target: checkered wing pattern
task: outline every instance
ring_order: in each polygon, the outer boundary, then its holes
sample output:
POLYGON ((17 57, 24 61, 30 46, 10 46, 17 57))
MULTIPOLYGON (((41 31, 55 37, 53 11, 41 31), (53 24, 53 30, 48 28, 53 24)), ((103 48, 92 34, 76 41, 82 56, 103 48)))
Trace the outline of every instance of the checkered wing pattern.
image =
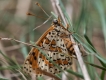
POLYGON ((39 39, 36 43, 37 46, 41 47, 44 52, 45 54, 46 52, 47 57, 43 55, 41 51, 40 51, 36 48, 32 48, 29 54, 24 63, 24 64, 23 68, 25 72, 31 74, 31 73, 35 73, 37 75, 42 75, 42 73, 36 69, 46 70, 44 71, 50 72, 54 74, 61 72, 62 71, 58 69, 50 60, 54 61, 59 67, 63 70, 71 68, 72 61, 70 57, 65 55, 65 54, 69 54, 69 55, 74 54, 74 52, 71 41, 68 39, 66 38, 70 35, 70 31, 69 33, 68 30, 64 28, 64 26, 58 21, 60 20, 54 20, 53 24, 52 25, 39 39), (64 54, 62 53, 66 53, 64 54))

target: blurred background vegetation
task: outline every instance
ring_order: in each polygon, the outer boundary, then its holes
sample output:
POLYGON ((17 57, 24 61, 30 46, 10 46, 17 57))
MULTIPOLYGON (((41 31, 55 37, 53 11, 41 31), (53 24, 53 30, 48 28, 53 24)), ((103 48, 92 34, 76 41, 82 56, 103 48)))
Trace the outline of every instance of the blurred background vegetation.
MULTIPOLYGON (((36 27, 40 25, 48 18, 43 12, 36 4, 35 6, 35 2, 39 2, 40 4, 46 12, 50 15, 51 15, 51 11, 53 12, 52 4, 50 0, 0 0, 0 37, 14 38, 22 41, 30 43, 30 41, 35 42, 38 40, 38 39, 43 33, 45 31, 49 28, 52 22, 52 20, 49 20, 46 24, 39 28, 34 31, 32 30, 36 27), (41 18, 33 16, 29 16, 25 13, 27 13, 30 12, 38 16, 43 17, 41 18)), ((106 0, 62 0, 62 2, 68 14, 70 19, 71 19, 72 27, 76 33, 80 35, 81 38, 77 38, 79 39, 83 42, 83 39, 86 39, 87 42, 91 44, 96 51, 101 57, 101 59, 105 60, 106 56, 106 31, 105 33, 106 27, 106 0)), ((2 54, 1 53, 0 56, 0 80, 1 78, 3 79, 5 78, 13 80, 20 79, 19 75, 20 76, 19 72, 15 71, 14 73, 14 66, 11 65, 22 65, 25 59, 31 48, 31 47, 12 41, 0 41, 0 50, 2 54), (3 56, 4 53, 7 56, 3 56), (8 61, 7 59, 8 56, 8 61), (8 65, 8 69, 7 67, 8 65)), ((105 74, 105 70, 96 68, 94 68, 94 66, 87 65, 88 71, 90 76, 92 80, 105 80, 106 78, 105 74)), ((106 63, 102 62, 97 56, 96 58, 93 54, 91 55, 86 56, 88 57, 84 57, 86 61, 90 62, 99 66, 106 67, 106 63)), ((84 43, 85 45, 89 46, 85 41, 84 43)), ((76 78, 72 80, 79 80, 79 78, 76 78)), ((91 53, 90 51, 87 52, 91 53)))

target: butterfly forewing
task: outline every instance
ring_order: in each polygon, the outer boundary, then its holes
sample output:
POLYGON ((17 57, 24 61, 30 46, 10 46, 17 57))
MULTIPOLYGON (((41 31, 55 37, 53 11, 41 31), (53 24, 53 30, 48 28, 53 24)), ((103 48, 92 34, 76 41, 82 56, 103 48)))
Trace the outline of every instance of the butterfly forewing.
POLYGON ((36 69, 39 69, 44 70, 48 72, 50 72, 54 74, 61 72, 61 70, 56 66, 54 65, 56 64, 63 70, 71 68, 72 61, 70 57, 65 55, 66 54, 71 54, 70 52, 73 52, 74 54, 74 51, 71 43, 70 45, 68 44, 70 40, 67 40, 67 38, 62 38, 63 36, 66 37, 70 34, 59 22, 55 22, 41 37, 36 43, 37 46, 41 47, 44 52, 46 53, 47 57, 43 55, 41 51, 40 51, 36 48, 32 48, 32 49, 29 54, 24 63, 24 71, 30 74, 33 73, 37 75, 39 74, 43 74, 36 69), (50 60, 54 61, 55 64, 53 64, 50 60), (66 53, 64 54, 62 53, 66 53), (72 51, 71 49, 72 48, 72 51))

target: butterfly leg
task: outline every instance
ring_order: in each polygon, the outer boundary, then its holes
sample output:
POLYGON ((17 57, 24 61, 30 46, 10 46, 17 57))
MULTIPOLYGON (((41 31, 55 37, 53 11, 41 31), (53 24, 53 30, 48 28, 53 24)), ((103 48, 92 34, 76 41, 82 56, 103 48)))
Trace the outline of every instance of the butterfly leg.
MULTIPOLYGON (((66 26, 67 32, 69 28, 70 27, 68 23, 66 26)), ((76 32, 70 32, 70 36, 71 35, 76 32)))
MULTIPOLYGON (((79 49, 80 50, 82 54, 80 54, 84 57, 88 55, 85 54, 87 53, 84 48, 80 43, 72 43, 72 47, 74 45, 78 45, 79 49)), ((74 55, 72 55, 72 57, 77 59, 76 54, 74 55)))
POLYGON ((67 31, 69 28, 69 24, 67 24, 66 27, 67 31))
POLYGON ((87 56, 87 52, 88 53, 80 43, 79 42, 78 46, 82 54, 80 54, 84 57, 87 56))

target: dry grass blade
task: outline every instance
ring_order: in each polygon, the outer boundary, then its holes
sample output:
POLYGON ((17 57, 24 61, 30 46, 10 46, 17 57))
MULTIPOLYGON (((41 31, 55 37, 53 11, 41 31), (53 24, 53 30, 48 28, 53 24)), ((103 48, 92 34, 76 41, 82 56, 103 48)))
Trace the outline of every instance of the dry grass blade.
POLYGON ((62 15, 62 11, 59 5, 60 5, 59 0, 51 0, 52 4, 54 8, 55 13, 57 13, 59 10, 60 16, 61 14, 62 19, 67 27, 67 23, 63 14, 62 15), (58 10, 57 11, 57 9, 58 9, 58 10))
POLYGON ((12 41, 12 40, 17 42, 20 43, 21 43, 28 46, 35 47, 37 47, 31 44, 20 41, 12 38, 1 38, 0 36, 0 40, 8 40, 12 41))
POLYGON ((22 76, 24 79, 24 80, 28 80, 26 78, 21 71, 17 70, 22 76))
POLYGON ((54 11, 56 15, 58 15, 58 11, 55 9, 57 8, 55 2, 55 0, 50 0, 52 4, 53 8, 54 11))
MULTIPOLYGON (((82 54, 79 49, 77 44, 75 44, 74 46, 73 44, 75 52, 79 63, 81 69, 84 76, 84 79, 87 80, 91 80, 89 76, 85 65, 81 55, 82 54)), ((71 41, 75 43, 75 42, 72 36, 70 37, 71 39, 71 41)))

